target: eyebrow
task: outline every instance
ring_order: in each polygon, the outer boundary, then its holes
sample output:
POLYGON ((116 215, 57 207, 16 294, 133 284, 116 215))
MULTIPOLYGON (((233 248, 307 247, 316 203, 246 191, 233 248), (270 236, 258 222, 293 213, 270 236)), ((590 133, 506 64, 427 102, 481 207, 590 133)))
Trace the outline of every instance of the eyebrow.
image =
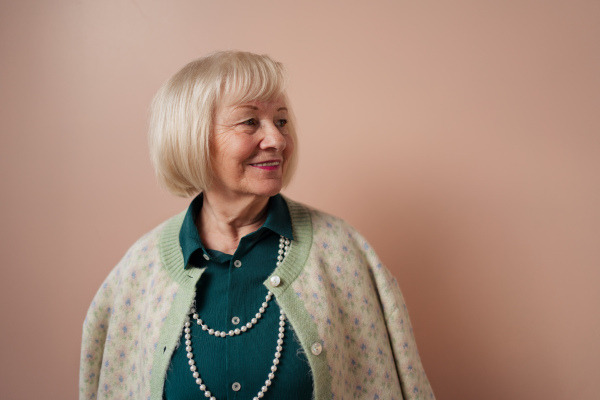
MULTIPOLYGON (((248 108, 254 110, 258 110, 258 107, 250 105, 241 105, 234 108, 248 108)), ((289 110, 285 107, 281 107, 276 110, 277 111, 287 111, 289 110)))

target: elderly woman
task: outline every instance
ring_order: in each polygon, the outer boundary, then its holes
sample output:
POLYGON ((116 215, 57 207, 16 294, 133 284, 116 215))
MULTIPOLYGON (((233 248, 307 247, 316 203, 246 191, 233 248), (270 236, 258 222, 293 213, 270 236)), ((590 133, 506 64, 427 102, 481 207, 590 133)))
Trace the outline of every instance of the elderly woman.
POLYGON ((381 264, 371 247, 353 228, 340 219, 295 202, 278 193, 292 178, 297 156, 297 139, 291 108, 285 93, 285 76, 282 65, 265 56, 242 52, 219 52, 189 63, 160 89, 152 104, 149 142, 152 159, 159 182, 176 196, 196 196, 187 210, 159 225, 133 245, 99 289, 89 310, 84 325, 80 373, 80 399, 201 399, 433 399, 433 394, 421 364, 403 298, 394 278, 381 264))

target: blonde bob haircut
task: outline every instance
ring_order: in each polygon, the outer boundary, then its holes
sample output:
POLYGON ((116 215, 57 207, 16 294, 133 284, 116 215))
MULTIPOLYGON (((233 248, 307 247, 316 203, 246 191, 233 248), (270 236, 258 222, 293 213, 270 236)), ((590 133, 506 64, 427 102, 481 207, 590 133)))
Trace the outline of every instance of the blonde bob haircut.
MULTIPOLYGON (((167 81, 156 94, 151 105, 149 131, 149 147, 151 159, 159 184, 175 195, 183 197, 189 197, 209 188, 214 175, 211 166, 210 142, 216 108, 225 97, 234 104, 238 104, 255 100, 268 101, 280 96, 285 99, 289 117, 287 128, 297 149, 297 139, 292 111, 286 94, 287 78, 283 65, 267 55, 259 55, 247 52, 233 51, 221 51, 193 61, 189 63, 167 81)), ((283 187, 289 183, 295 170, 297 155, 295 149, 289 160, 283 178, 283 187)))

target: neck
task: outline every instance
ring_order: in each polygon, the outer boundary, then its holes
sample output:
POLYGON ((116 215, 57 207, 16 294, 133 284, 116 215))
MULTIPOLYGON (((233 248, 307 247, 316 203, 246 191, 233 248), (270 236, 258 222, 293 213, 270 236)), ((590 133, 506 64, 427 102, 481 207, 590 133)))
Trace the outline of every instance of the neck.
POLYGON ((198 216, 196 223, 201 240, 205 247, 223 252, 227 254, 233 254, 237 248, 242 237, 259 229, 266 219, 269 198, 256 196, 233 199, 225 199, 217 194, 204 191, 202 208, 198 216))

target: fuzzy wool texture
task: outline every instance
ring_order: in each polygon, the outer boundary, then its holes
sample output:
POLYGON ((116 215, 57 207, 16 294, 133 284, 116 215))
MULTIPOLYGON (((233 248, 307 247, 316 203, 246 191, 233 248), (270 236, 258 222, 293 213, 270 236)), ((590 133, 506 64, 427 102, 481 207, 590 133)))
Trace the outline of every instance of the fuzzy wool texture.
MULTIPOLYGON (((369 244, 358 232, 343 220, 286 199, 292 221, 294 239, 287 257, 273 273, 282 279, 279 287, 271 287, 268 279, 264 282, 288 317, 307 357, 313 374, 315 399, 410 399, 419 400, 435 398, 421 363, 404 301, 396 280, 382 264, 369 244), (321 343, 322 352, 314 355, 310 346, 321 343)), ((170 219, 139 239, 107 277, 94 298, 84 322, 80 372, 80 399, 161 399, 166 371, 171 356, 180 338, 183 322, 195 297, 196 284, 204 269, 185 270, 177 236, 183 219, 183 213, 170 219)))

